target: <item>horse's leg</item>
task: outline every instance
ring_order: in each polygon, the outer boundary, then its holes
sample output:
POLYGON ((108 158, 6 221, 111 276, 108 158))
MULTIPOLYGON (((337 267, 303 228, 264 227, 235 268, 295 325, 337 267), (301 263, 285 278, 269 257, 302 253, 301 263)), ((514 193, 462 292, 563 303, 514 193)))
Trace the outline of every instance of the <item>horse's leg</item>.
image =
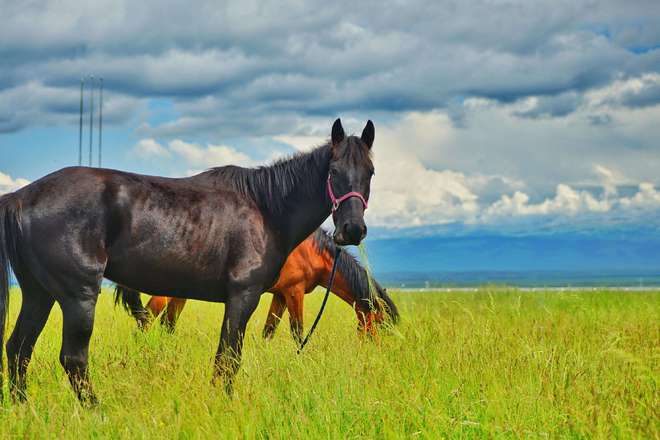
POLYGON ((286 309, 286 303, 282 296, 278 294, 273 294, 272 300, 265 325, 263 331, 263 337, 267 339, 271 339, 273 337, 278 325, 280 322, 284 312, 286 309))
POLYGON ((238 294, 230 296, 227 300, 225 306, 225 311, 219 345, 215 359, 214 383, 221 379, 224 381, 227 393, 231 395, 233 387, 233 379, 240 366, 243 339, 247 323, 249 319, 259 303, 260 292, 250 292, 246 291, 238 294))
MULTIPOLYGON (((172 299, 168 296, 152 296, 147 303, 147 310, 149 310, 154 317, 156 317, 161 314, 165 310, 172 299)), ((164 315, 161 315, 160 320, 160 324, 163 325, 165 319, 164 315)))
POLYGON ((88 377, 88 354, 89 342, 92 334, 97 296, 96 292, 85 292, 85 295, 70 296, 60 301, 63 315, 63 330, 62 345, 60 355, 60 361, 68 376, 69 380, 81 403, 96 404, 97 400, 88 377))
POLYGON ((22 401, 26 399, 26 372, 37 340, 47 320, 55 300, 33 280, 27 280, 21 279, 22 301, 21 310, 12 334, 7 343, 7 348, 10 392, 13 399, 22 401))
POLYGON ((305 293, 304 286, 302 284, 291 287, 285 296, 287 307, 289 311, 291 333, 296 343, 301 344, 303 337, 303 320, 304 298, 305 293))
POLYGON ((159 316, 162 311, 166 308, 171 298, 166 296, 152 296, 149 300, 146 305, 146 309, 151 312, 151 314, 155 317, 159 316))
POLYGON ((176 324, 176 322, 186 303, 186 299, 180 298, 170 298, 167 307, 166 313, 162 315, 161 320, 161 324, 165 326, 168 331, 173 332, 176 324))

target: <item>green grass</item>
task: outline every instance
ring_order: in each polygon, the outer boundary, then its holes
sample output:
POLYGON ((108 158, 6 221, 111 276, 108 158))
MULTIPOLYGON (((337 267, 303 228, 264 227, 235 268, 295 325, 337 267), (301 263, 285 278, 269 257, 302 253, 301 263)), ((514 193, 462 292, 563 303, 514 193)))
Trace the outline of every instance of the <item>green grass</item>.
MULTIPOLYGON (((139 438, 501 438, 656 438, 660 436, 658 379, 660 355, 660 292, 526 292, 487 288, 475 293, 392 293, 403 314, 401 324, 374 341, 358 337, 353 312, 334 297, 305 353, 298 355, 284 322, 273 341, 263 341, 260 336, 270 296, 265 294, 248 327, 242 368, 238 376, 233 400, 225 396, 221 387, 210 386, 211 362, 218 340, 223 305, 193 302, 184 312, 174 336, 155 328, 145 334, 139 332, 122 310, 113 308, 110 294, 101 294, 90 352, 91 375, 101 404, 90 411, 78 406, 58 360, 62 314, 56 306, 39 341, 29 371, 28 404, 0 406, 0 437, 41 438, 85 438, 94 437, 139 438)), ((307 297, 306 323, 309 327, 320 302, 320 294, 307 297)), ((20 295, 12 294, 10 330, 18 311, 20 295)))

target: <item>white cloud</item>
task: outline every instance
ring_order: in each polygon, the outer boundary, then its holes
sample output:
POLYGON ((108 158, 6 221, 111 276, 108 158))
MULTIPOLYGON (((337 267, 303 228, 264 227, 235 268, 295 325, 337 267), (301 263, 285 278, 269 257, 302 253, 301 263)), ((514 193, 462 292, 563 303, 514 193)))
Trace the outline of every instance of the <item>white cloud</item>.
MULTIPOLYGON (((394 123, 377 125, 374 152, 376 175, 373 180, 370 206, 366 214, 368 224, 386 227, 402 227, 443 224, 456 222, 473 223, 494 223, 534 217, 574 218, 587 214, 599 216, 614 213, 623 218, 630 217, 625 211, 626 206, 652 206, 658 196, 652 184, 641 184, 637 194, 628 198, 618 196, 618 187, 638 184, 609 163, 583 163, 584 175, 573 182, 556 184, 553 195, 536 203, 532 202, 534 189, 522 178, 503 168, 499 173, 486 174, 477 170, 489 167, 474 167, 471 173, 445 167, 436 168, 427 160, 432 157, 435 162, 442 162, 445 156, 450 164, 464 132, 452 125, 448 114, 439 110, 425 113, 409 113, 394 123), (597 196, 598 188, 602 188, 601 196, 597 196)), ((465 103, 471 112, 497 112, 501 117, 512 118, 501 114, 502 106, 488 101, 471 99, 465 103)), ((304 151, 323 138, 311 136, 278 136, 277 140, 293 145, 304 151)), ((345 129, 359 127, 363 122, 348 118, 344 123, 345 129)), ((497 157, 500 144, 494 139, 491 155, 497 157)), ((548 156, 543 166, 547 167, 557 161, 558 157, 548 156)), ((519 159, 521 166, 529 165, 529 155, 522 155, 519 159)), ((465 158, 470 153, 462 150, 459 155, 465 158)))
MULTIPOLYGON (((400 227, 440 224, 456 222, 471 223, 494 223, 544 217, 567 219, 589 215, 606 221, 610 215, 620 219, 636 220, 637 216, 629 209, 648 210, 660 208, 660 194, 652 182, 640 183, 628 177, 616 167, 617 163, 630 171, 637 169, 616 156, 609 156, 601 163, 594 163, 585 158, 580 161, 583 172, 579 179, 555 185, 554 194, 536 203, 532 202, 534 190, 524 178, 527 174, 515 174, 505 166, 490 174, 484 173, 498 168, 486 166, 460 167, 436 167, 432 163, 461 163, 454 161, 456 152, 467 162, 470 151, 458 151, 457 147, 464 141, 465 131, 452 125, 446 112, 435 111, 424 113, 410 113, 393 124, 378 126, 374 151, 376 174, 372 186, 372 198, 367 215, 368 222, 377 226, 400 227), (639 186, 637 193, 628 197, 619 197, 619 187, 639 186)), ((533 156, 528 153, 518 156, 518 165, 536 170, 540 167, 560 178, 565 167, 573 165, 572 160, 579 161, 580 150, 567 153, 566 161, 556 153, 548 155, 542 165, 528 162, 533 156)), ((470 100, 465 103, 469 112, 495 113, 506 119, 513 117, 501 115, 504 106, 482 100, 470 100)), ((492 151, 487 150, 486 155, 498 163, 510 156, 498 139, 492 139, 492 151)), ((484 160, 473 156, 472 160, 485 166, 484 160)), ((658 158, 652 159, 647 156, 646 161, 657 162, 658 158)), ((557 123, 549 121, 551 126, 557 123)))
POLYGON ((327 137, 320 136, 302 135, 280 135, 272 137, 275 140, 289 145, 299 151, 307 151, 315 147, 323 144, 327 139, 327 137))
POLYGON ((208 144, 205 148, 198 144, 185 142, 179 139, 175 139, 168 144, 171 151, 185 160, 188 164, 196 166, 213 167, 232 164, 246 166, 253 164, 253 160, 247 155, 229 146, 208 144))
MULTIPOLYGON (((205 147, 195 143, 186 142, 180 139, 175 139, 169 142, 166 147, 162 145, 153 138, 146 138, 140 140, 134 147, 134 153, 143 158, 173 158, 177 160, 181 160, 190 167, 186 174, 190 174, 193 170, 208 167, 222 166, 231 164, 245 166, 253 165, 254 161, 247 155, 229 146, 208 144, 205 147)), ((276 156, 277 152, 273 152, 273 156, 276 156)))
POLYGON ((639 208, 648 210, 649 209, 660 208, 660 193, 651 183, 645 182, 639 185, 637 193, 630 197, 623 197, 619 202, 623 208, 639 208))
POLYGON ((536 204, 529 204, 530 197, 523 192, 517 191, 511 196, 503 195, 500 200, 485 209, 483 218, 488 219, 496 217, 539 215, 544 215, 555 214, 565 216, 573 216, 585 212, 606 212, 610 210, 612 206, 612 202, 606 198, 604 199, 596 199, 589 191, 578 191, 565 184, 558 184, 556 190, 554 197, 545 199, 543 202, 536 204))
MULTIPOLYGON (((484 100, 467 100, 456 109, 432 112, 437 114, 434 124, 418 125, 420 132, 446 132, 427 141, 417 135, 405 136, 397 140, 401 148, 412 150, 428 168, 457 170, 467 175, 479 174, 503 176, 526 184, 528 192, 533 198, 554 191, 558 183, 566 183, 574 186, 601 185, 603 177, 602 173, 594 174, 594 167, 598 165, 610 170, 617 170, 624 176, 635 176, 629 183, 648 181, 659 185, 660 154, 658 154, 660 134, 660 105, 635 108, 616 106, 595 105, 590 98, 586 98, 585 103, 561 118, 520 118, 515 114, 529 110, 529 99, 508 104, 484 100), (459 112, 460 126, 443 123, 443 114, 447 117, 459 112), (600 116, 607 123, 596 125, 593 120, 600 116)), ((383 140, 377 128, 377 141, 383 140)))
MULTIPOLYGON (((5 132, 19 130, 47 119, 57 124, 75 125, 77 79, 82 72, 92 72, 107 79, 108 98, 121 94, 132 97, 132 105, 148 97, 175 98, 177 111, 161 122, 161 133, 176 131, 172 136, 185 137, 201 131, 216 133, 239 132, 249 120, 259 135, 281 134, 283 124, 269 122, 283 115, 307 118, 345 113, 354 109, 377 110, 394 115, 407 111, 448 107, 466 97, 480 97, 508 103, 528 96, 542 101, 539 115, 568 113, 584 92, 620 79, 657 73, 657 51, 652 48, 659 36, 655 24, 660 12, 655 1, 629 8, 607 1, 595 9, 590 1, 500 2, 459 2, 449 9, 442 2, 424 1, 400 2, 381 9, 376 2, 333 2, 309 1, 261 2, 229 1, 222 9, 210 0, 196 2, 196 8, 173 3, 153 14, 160 2, 100 1, 84 5, 73 0, 3 3, 0 56, 7 62, 0 74, 0 90, 16 90, 19 97, 27 96, 20 88, 33 81, 41 81, 52 89, 43 100, 57 107, 26 99, 20 113, 38 113, 38 117, 16 117, 4 125, 5 132), (210 99, 216 104, 209 107, 198 106, 197 101, 210 99), (630 47, 650 47, 648 51, 631 51, 630 47), (94 19, 103 10, 104 22, 94 19)), ((625 100, 656 102, 660 99, 634 89, 625 100)), ((0 115, 16 112, 12 102, 0 102, 0 115)), ((135 115, 135 104, 117 113, 127 117, 135 115)))
POLYGON ((637 211, 655 211, 660 209, 660 192, 649 182, 639 183, 637 192, 633 195, 628 197, 617 197, 617 187, 612 187, 610 183, 606 183, 601 197, 594 196, 591 192, 584 190, 577 190, 566 184, 559 184, 553 197, 544 199, 541 203, 530 203, 530 196, 523 192, 517 191, 512 195, 503 195, 501 199, 489 206, 484 208, 479 221, 485 224, 502 220, 511 221, 521 217, 548 216, 556 218, 577 217, 584 215, 602 215, 603 224, 611 218, 623 219, 629 221, 639 220, 637 211))
POLYGON ((619 171, 608 168, 599 164, 594 164, 594 172, 599 176, 604 190, 604 194, 606 197, 611 196, 616 196, 618 192, 617 186, 631 184, 631 180, 627 178, 621 173, 619 171))
POLYGON ((441 224, 458 221, 472 222, 479 215, 479 196, 476 191, 481 190, 497 179, 509 189, 518 186, 518 182, 477 173, 469 175, 451 170, 437 170, 427 166, 418 157, 419 152, 441 154, 448 143, 452 141, 453 130, 448 115, 439 112, 411 113, 394 124, 377 127, 374 151, 376 174, 372 183, 372 193, 369 209, 366 214, 368 222, 377 226, 396 227, 418 226, 432 224, 441 224))
POLYGON ((638 107, 642 107, 658 103, 658 95, 660 91, 660 73, 646 73, 639 76, 617 80, 604 87, 595 89, 585 94, 589 100, 591 108, 600 106, 609 107, 625 106, 638 107))
POLYGON ((197 166, 214 167, 225 165, 251 165, 253 162, 248 155, 225 145, 217 145, 209 144, 204 147, 198 144, 185 142, 180 139, 175 139, 168 144, 172 152, 178 155, 185 160, 188 164, 197 166))
POLYGON ((437 171, 424 168, 421 163, 411 156, 397 163, 380 163, 378 175, 374 178, 369 210, 367 212, 367 221, 377 226, 397 227, 416 226, 430 224, 440 224, 462 220, 468 220, 478 213, 478 196, 471 191, 468 184, 469 179, 461 173, 450 171, 437 171))
POLYGON ((144 158, 157 157, 167 157, 171 156, 170 152, 155 140, 152 138, 147 138, 145 139, 141 139, 136 145, 134 149, 135 153, 139 156, 144 158))
POLYGON ((10 175, 0 172, 0 195, 6 193, 15 191, 20 188, 30 183, 30 181, 26 179, 22 178, 12 178, 10 175))

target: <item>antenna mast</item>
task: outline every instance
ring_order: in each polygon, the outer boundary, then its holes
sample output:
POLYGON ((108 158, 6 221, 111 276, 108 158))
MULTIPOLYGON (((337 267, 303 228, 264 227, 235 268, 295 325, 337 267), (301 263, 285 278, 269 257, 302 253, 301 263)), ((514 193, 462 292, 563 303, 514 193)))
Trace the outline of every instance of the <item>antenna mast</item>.
POLYGON ((90 124, 89 147, 89 166, 92 167, 92 150, 93 128, 94 102, 93 98, 94 96, 94 77, 90 75, 90 81, 91 85, 90 90, 90 124))
POLYGON ((103 78, 100 78, 100 82, 99 111, 99 127, 98 150, 98 167, 100 168, 102 165, 102 126, 103 104, 103 78))
POLYGON ((81 166, 82 164, 82 142, 83 120, 83 96, 84 78, 81 78, 80 87, 80 105, 79 128, 79 142, 78 161, 78 165, 81 166))

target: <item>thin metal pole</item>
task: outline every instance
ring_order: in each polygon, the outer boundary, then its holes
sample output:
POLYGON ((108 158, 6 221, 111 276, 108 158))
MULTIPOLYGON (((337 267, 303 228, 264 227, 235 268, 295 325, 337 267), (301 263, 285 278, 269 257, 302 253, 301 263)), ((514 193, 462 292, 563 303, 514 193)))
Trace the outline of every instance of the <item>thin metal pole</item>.
POLYGON ((91 87, 90 90, 90 124, 89 147, 89 166, 92 167, 92 150, 93 128, 94 102, 93 100, 94 92, 94 78, 92 75, 90 78, 91 87))
POLYGON ((82 164, 82 141, 83 119, 83 96, 84 78, 81 78, 80 87, 80 106, 79 129, 79 144, 78 165, 81 166, 82 164))
POLYGON ((99 108, 99 127, 98 150, 98 167, 100 168, 102 165, 102 129, 103 95, 103 78, 100 78, 100 85, 99 108))

